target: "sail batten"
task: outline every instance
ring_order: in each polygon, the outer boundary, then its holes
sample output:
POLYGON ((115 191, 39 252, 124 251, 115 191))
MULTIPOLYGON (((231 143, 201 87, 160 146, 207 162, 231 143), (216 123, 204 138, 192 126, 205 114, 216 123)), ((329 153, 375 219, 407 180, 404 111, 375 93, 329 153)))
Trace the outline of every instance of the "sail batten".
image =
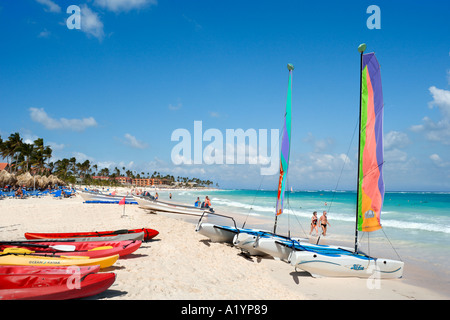
POLYGON ((383 98, 381 82, 380 66, 373 52, 368 54, 363 54, 361 76, 361 116, 360 114, 361 128, 359 146, 360 153, 359 156, 358 199, 357 218, 357 226, 358 230, 368 232, 375 231, 381 228, 380 218, 384 197, 384 183, 383 179, 382 166, 384 162, 383 157, 383 98))

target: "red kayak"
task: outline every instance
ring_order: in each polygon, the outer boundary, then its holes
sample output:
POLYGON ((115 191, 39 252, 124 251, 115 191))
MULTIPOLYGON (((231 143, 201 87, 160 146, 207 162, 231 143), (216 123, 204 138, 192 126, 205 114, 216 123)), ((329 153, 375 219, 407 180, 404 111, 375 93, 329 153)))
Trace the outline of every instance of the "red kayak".
POLYGON ((129 230, 125 229, 113 231, 104 231, 84 232, 62 233, 25 233, 26 239, 53 239, 66 238, 89 237, 94 237, 111 236, 123 234, 136 233, 144 232, 144 241, 148 241, 160 233, 156 230, 147 228, 142 228, 140 229, 133 229, 129 230))
POLYGON ((115 273, 90 273, 84 276, 53 274, 22 274, 0 275, 0 300, 60 300, 84 298, 98 294, 108 289, 115 282, 115 273))
MULTIPOLYGON (((68 256, 87 256, 91 258, 99 258, 117 255, 123 257, 132 253, 138 249, 141 245, 142 241, 136 240, 129 240, 127 241, 103 241, 81 242, 70 242, 66 243, 62 242, 46 242, 38 243, 40 242, 26 243, 14 242, 11 244, 0 243, 0 251, 10 248, 18 248, 27 251, 32 251, 34 255, 46 254, 44 255, 54 254, 68 256), (58 247, 63 247, 66 245, 72 246, 74 247, 73 251, 65 251, 58 250, 58 247)), ((28 254, 32 252, 24 252, 28 254)))
POLYGON ((26 274, 30 275, 35 274, 52 274, 56 275, 61 274, 66 275, 75 274, 85 275, 89 273, 97 273, 100 269, 100 265, 90 266, 11 266, 7 265, 5 266, 0 266, 0 275, 22 274, 26 274))

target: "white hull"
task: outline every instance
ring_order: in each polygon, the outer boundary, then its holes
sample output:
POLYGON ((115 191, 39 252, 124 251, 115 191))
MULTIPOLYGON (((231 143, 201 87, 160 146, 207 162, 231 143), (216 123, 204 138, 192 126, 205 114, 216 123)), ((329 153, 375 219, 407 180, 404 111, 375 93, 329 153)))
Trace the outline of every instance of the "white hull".
POLYGON ((268 255, 270 255, 275 258, 278 259, 287 261, 292 251, 296 251, 293 249, 281 244, 276 240, 272 238, 263 238, 258 240, 255 244, 256 247, 261 251, 268 255))
POLYGON ((234 237, 233 241, 233 245, 239 248, 250 255, 263 256, 268 254, 264 252, 259 250, 258 251, 257 239, 257 235, 252 234, 244 232, 241 232, 234 237))
POLYGON ((234 236, 238 233, 237 229, 230 227, 224 227, 210 223, 199 223, 196 228, 195 231, 203 235, 208 238, 213 242, 232 243, 234 236))
POLYGON ((315 277, 354 277, 380 279, 389 279, 402 278, 404 263, 400 261, 378 258, 376 259, 361 255, 329 255, 306 251, 294 251, 289 259, 291 264, 298 268, 308 272, 315 277))
MULTIPOLYGON (((283 240, 279 240, 275 237, 270 237, 266 238, 259 238, 256 244, 255 244, 259 250, 277 259, 288 261, 290 256, 293 251, 299 251, 300 249, 294 247, 289 241, 283 240), (284 244, 288 243, 289 245, 284 244)), ((295 240, 299 246, 300 245, 310 250, 318 250, 319 252, 324 250, 328 251, 337 250, 344 250, 351 251, 354 249, 340 246, 316 245, 312 244, 307 241, 307 239, 291 238, 295 240)))
POLYGON ((80 191, 82 190, 76 192, 81 195, 81 196, 86 203, 118 203, 125 197, 126 204, 136 204, 136 201, 132 198, 134 197, 123 195, 108 195, 100 193, 80 191))
POLYGON ((205 214, 213 208, 200 208, 192 206, 188 206, 166 202, 163 202, 155 200, 146 199, 142 197, 133 196, 135 200, 139 205, 141 207, 148 210, 155 211, 173 213, 200 216, 205 212, 205 214))
MULTIPOLYGON (((237 235, 234 240, 234 245, 249 253, 251 255, 270 255, 275 258, 287 261, 292 249, 282 245, 278 242, 282 241, 286 241, 286 237, 280 236, 273 234, 269 233, 265 235, 261 236, 256 235, 243 232, 237 235)), ((300 241, 306 240, 307 239, 293 238, 293 240, 300 241)), ((262 231, 261 229, 256 231, 262 231)))

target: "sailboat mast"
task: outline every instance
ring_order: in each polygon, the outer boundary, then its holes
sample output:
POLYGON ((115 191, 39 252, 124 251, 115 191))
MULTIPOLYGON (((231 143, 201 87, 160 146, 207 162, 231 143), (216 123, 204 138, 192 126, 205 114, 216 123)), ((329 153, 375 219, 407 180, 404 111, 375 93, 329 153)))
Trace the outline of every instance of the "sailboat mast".
POLYGON ((358 164, 357 179, 357 183, 356 188, 357 186, 356 206, 355 239, 355 253, 359 252, 358 251, 358 217, 359 199, 359 195, 360 187, 359 189, 360 177, 360 164, 361 158, 360 154, 361 142, 361 128, 362 100, 362 72, 363 58, 363 54, 366 48, 366 44, 362 43, 358 48, 359 53, 360 51, 360 64, 359 73, 360 79, 359 102, 359 127, 358 150, 358 164))
POLYGON ((285 124, 283 130, 280 153, 280 171, 277 196, 276 210, 273 233, 276 233, 278 215, 282 214, 283 210, 283 205, 286 182, 288 172, 290 149, 291 127, 291 115, 292 93, 292 71, 294 70, 294 66, 292 64, 288 64, 287 67, 289 71, 287 99, 286 104, 285 120, 285 124))

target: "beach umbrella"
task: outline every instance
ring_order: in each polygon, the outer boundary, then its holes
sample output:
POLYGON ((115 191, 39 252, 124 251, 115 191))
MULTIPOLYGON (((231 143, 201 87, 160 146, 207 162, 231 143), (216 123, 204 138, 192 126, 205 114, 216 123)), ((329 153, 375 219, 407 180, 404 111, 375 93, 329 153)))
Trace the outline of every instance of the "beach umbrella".
POLYGON ((0 170, 0 186, 3 187, 7 185, 10 185, 15 183, 15 178, 8 172, 6 170, 2 170, 1 172, 0 170))
POLYGON ((48 182, 52 185, 53 185, 57 184, 58 180, 58 178, 56 176, 52 175, 51 174, 48 178, 48 182))
POLYGON ((41 176, 37 182, 36 182, 40 189, 41 188, 46 188, 49 184, 49 179, 45 176, 41 176))
POLYGON ((18 186, 33 187, 34 183, 34 180, 32 175, 28 172, 27 172, 17 176, 17 181, 16 183, 18 186))
POLYGON ((0 183, 2 186, 11 185, 9 186, 13 186, 15 185, 17 180, 14 174, 11 174, 4 170, 0 172, 1 178, 0 177, 1 181, 0 183))

